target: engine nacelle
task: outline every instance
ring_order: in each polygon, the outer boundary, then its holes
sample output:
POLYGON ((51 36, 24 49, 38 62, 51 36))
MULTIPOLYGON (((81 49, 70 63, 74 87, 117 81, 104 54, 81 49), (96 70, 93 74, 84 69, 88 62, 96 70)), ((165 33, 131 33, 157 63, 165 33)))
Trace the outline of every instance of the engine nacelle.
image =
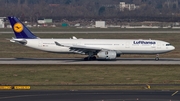
POLYGON ((117 54, 116 51, 100 51, 97 55, 99 59, 116 59, 117 54))

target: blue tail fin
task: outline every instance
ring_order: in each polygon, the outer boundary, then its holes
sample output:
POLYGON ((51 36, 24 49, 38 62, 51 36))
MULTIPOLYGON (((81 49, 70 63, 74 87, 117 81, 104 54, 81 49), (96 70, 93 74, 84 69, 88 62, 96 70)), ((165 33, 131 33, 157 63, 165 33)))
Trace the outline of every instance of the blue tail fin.
POLYGON ((16 38, 31 39, 36 39, 37 37, 23 24, 21 22, 18 18, 14 17, 8 17, 9 20, 11 24, 13 30, 16 37, 16 38))

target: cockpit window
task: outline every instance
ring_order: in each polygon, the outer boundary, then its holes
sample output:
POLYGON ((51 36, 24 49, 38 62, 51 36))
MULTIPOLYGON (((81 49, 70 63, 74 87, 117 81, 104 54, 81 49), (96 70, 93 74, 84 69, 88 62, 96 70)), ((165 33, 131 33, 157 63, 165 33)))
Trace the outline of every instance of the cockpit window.
POLYGON ((170 44, 166 44, 166 46, 173 46, 170 44))

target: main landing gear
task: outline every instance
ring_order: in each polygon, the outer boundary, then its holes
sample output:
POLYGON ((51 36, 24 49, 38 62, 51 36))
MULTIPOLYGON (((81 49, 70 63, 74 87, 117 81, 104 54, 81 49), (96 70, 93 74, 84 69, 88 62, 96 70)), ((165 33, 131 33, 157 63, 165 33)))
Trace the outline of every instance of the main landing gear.
POLYGON ((155 60, 158 61, 159 61, 159 54, 157 54, 155 60))
POLYGON ((96 60, 96 56, 87 56, 89 57, 86 57, 85 56, 84 61, 87 61, 96 60))
POLYGON ((88 57, 86 57, 85 56, 84 61, 89 61, 96 60, 96 57, 93 52, 88 52, 88 57))

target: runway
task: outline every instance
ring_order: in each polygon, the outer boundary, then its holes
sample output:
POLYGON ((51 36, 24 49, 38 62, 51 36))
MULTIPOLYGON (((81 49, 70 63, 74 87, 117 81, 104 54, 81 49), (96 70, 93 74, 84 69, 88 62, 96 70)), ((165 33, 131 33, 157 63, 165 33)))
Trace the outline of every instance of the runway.
POLYGON ((29 90, 31 91, 0 91, 0 100, 5 101, 180 101, 180 95, 178 92, 178 91, 143 91, 115 91, 117 90, 111 91, 112 90, 104 91, 105 90, 99 91, 33 91, 29 90))
POLYGON ((83 59, 81 58, 0 58, 0 64, 67 64, 65 65, 70 64, 86 64, 91 65, 95 64, 98 65, 105 64, 109 65, 113 64, 122 65, 180 65, 180 58, 160 58, 160 60, 159 61, 155 61, 154 58, 119 58, 115 60, 109 60, 111 61, 104 60, 88 61, 83 61, 83 59))

